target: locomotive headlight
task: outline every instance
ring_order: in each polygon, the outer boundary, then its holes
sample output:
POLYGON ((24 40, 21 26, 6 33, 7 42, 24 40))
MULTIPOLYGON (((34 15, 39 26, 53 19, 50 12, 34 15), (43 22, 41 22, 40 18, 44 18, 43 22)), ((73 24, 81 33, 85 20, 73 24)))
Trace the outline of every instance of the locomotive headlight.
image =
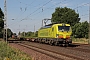
POLYGON ((63 38, 63 35, 59 34, 61 35, 58 35, 58 38, 63 38))
POLYGON ((59 38, 63 38, 63 35, 60 34, 59 38))

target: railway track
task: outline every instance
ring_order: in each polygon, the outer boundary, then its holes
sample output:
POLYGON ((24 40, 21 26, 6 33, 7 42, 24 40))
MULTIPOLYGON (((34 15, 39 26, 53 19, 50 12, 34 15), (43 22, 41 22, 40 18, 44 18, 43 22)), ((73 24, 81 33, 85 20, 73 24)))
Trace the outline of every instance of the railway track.
POLYGON ((58 60, 62 60, 64 59, 54 56, 55 55, 56 54, 49 51, 44 50, 37 47, 25 44, 18 43, 20 44, 17 45, 20 45, 24 47, 28 48, 41 53, 49 56, 58 60), (50 54, 55 54, 53 55, 50 54))
POLYGON ((86 49, 82 47, 74 47, 70 48, 72 47, 67 47, 67 49, 75 50, 83 52, 90 53, 90 48, 86 49))
POLYGON ((90 56, 89 58, 90 54, 90 46, 86 45, 77 45, 66 47, 55 46, 51 46, 46 44, 39 44, 39 43, 24 41, 26 42, 22 41, 23 42, 19 41, 22 43, 17 42, 19 43, 15 43, 18 44, 29 49, 32 49, 33 50, 41 53, 51 57, 57 60, 67 60, 65 59, 70 60, 90 60, 90 56))
POLYGON ((84 59, 73 56, 66 54, 61 53, 59 52, 60 53, 53 51, 49 50, 38 47, 34 46, 24 43, 17 43, 20 45, 28 48, 39 52, 43 54, 47 55, 54 58, 58 60, 67 60, 65 59, 70 60, 84 60, 84 59))

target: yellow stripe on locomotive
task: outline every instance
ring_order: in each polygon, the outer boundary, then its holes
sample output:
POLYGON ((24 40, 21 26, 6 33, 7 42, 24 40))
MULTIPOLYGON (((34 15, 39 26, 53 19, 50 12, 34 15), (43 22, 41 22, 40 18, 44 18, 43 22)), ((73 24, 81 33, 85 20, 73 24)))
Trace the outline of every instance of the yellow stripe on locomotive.
POLYGON ((47 25, 43 27, 38 30, 38 37, 43 38, 58 38, 65 39, 69 39, 72 33, 72 28, 71 30, 70 24, 66 24, 62 23, 63 24, 57 24, 47 25))

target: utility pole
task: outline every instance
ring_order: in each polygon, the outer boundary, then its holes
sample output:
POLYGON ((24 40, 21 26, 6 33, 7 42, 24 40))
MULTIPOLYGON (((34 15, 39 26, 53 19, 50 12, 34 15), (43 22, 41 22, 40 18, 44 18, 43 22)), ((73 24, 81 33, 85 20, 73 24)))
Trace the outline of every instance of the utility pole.
POLYGON ((43 19, 42 21, 42 28, 43 26, 43 19))
POLYGON ((34 37, 35 35, 35 24, 34 26, 34 37))
POLYGON ((3 36, 5 41, 6 41, 7 44, 7 11, 6 0, 4 0, 4 36, 3 36))
POLYGON ((89 32, 88 36, 89 36, 88 44, 90 44, 90 2, 89 5, 89 32))
POLYGON ((25 28, 24 30, 24 38, 25 36, 25 28))

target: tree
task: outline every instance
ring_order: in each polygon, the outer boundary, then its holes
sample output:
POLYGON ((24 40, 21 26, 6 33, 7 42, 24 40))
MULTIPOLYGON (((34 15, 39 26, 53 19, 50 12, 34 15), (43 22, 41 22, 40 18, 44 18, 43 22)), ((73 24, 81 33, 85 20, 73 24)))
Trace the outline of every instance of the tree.
POLYGON ((13 33, 8 27, 7 32, 7 34, 8 38, 12 37, 13 33))
POLYGON ((79 14, 76 13, 75 10, 73 10, 69 8, 66 7, 62 8, 58 7, 54 10, 56 11, 52 14, 51 22, 54 23, 52 22, 57 23, 67 23, 71 25, 72 26, 73 26, 80 21, 79 14))
MULTIPOLYGON (((2 29, 4 28, 4 23, 3 19, 4 15, 0 7, 0 29, 2 29)), ((1 30, 0 31, 1 33, 1 30)))
POLYGON ((34 32, 30 32, 32 31, 26 33, 27 38, 28 37, 30 37, 34 36, 34 32))
POLYGON ((4 37, 3 36, 3 32, 2 31, 4 27, 4 20, 3 22, 4 15, 0 7, 0 38, 4 37))
POLYGON ((88 38, 89 27, 88 29, 89 26, 87 21, 84 22, 75 24, 72 28, 73 30, 73 36, 75 36, 77 38, 88 38))
POLYGON ((38 31, 35 32, 35 37, 38 37, 38 31))
POLYGON ((18 35, 15 33, 13 33, 13 35, 18 35))
POLYGON ((4 15, 0 7, 0 18, 2 18, 3 20, 4 16, 4 15))

